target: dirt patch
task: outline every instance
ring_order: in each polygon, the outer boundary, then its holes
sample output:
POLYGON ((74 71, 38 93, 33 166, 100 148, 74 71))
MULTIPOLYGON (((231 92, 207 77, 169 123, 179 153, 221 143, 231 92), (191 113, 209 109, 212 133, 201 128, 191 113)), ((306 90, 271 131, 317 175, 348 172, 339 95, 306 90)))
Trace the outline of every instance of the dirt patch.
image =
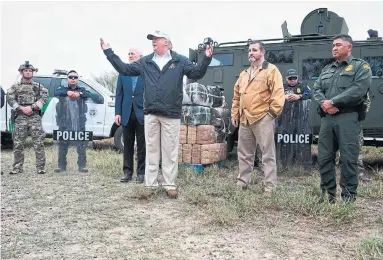
MULTIPOLYGON (((25 173, 14 176, 8 175, 13 160, 12 150, 2 150, 1 166, 4 173, 1 179, 1 212, 2 242, 1 259, 156 259, 160 258, 173 259, 354 259, 357 255, 357 244, 361 239, 377 232, 382 232, 383 201, 375 197, 374 193, 369 197, 359 199, 353 213, 356 219, 336 224, 324 215, 300 215, 294 211, 283 207, 273 200, 256 214, 246 215, 246 207, 252 206, 252 197, 242 206, 234 205, 235 210, 241 209, 241 212, 232 211, 240 218, 233 218, 231 225, 225 226, 218 225, 210 212, 217 202, 234 203, 220 193, 239 197, 254 196, 254 201, 264 201, 258 191, 237 194, 233 185, 237 169, 235 162, 229 164, 226 170, 212 169, 210 174, 215 174, 219 177, 205 178, 181 167, 179 181, 183 186, 183 192, 178 200, 168 199, 162 191, 145 199, 134 198, 132 192, 141 188, 138 184, 120 184, 122 156, 114 151, 88 151, 90 173, 85 174, 77 172, 75 165, 76 153, 73 148, 69 156, 71 171, 59 174, 52 172, 56 165, 56 151, 54 147, 47 147, 47 175, 36 175, 34 168, 34 152, 30 148, 26 153, 25 173), (195 203, 191 203, 191 192, 196 192, 195 187, 202 189, 196 193, 195 203), (219 188, 209 190, 214 181, 219 188)), ((281 185, 286 187, 287 192, 298 192, 287 188, 291 186, 304 187, 314 184, 306 178, 281 178, 281 185)), ((381 179, 374 178, 374 182, 381 185, 381 179)))

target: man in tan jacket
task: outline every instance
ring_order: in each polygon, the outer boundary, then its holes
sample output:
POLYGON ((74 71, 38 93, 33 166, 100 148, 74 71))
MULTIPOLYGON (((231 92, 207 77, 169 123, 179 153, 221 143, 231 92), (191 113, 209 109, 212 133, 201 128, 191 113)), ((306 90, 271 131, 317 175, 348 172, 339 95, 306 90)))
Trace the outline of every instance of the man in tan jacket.
POLYGON ((277 185, 277 173, 274 136, 275 118, 281 114, 285 101, 282 75, 276 66, 267 62, 264 58, 265 50, 263 42, 254 41, 250 43, 248 57, 251 64, 249 68, 242 71, 234 87, 234 93, 232 105, 232 124, 237 127, 240 123, 238 139, 238 146, 239 174, 237 180, 237 185, 242 188, 247 188, 250 182, 254 163, 255 150, 258 143, 262 153, 262 161, 264 165, 265 183, 265 193, 271 193, 277 185))

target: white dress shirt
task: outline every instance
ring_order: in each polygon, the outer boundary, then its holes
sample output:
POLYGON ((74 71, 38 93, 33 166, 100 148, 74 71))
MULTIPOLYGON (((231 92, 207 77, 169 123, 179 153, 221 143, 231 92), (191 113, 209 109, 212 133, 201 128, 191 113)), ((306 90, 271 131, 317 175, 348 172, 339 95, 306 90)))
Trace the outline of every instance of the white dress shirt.
POLYGON ((165 65, 172 59, 170 52, 170 50, 169 50, 162 56, 161 56, 156 53, 155 52, 152 60, 157 64, 161 71, 165 65))

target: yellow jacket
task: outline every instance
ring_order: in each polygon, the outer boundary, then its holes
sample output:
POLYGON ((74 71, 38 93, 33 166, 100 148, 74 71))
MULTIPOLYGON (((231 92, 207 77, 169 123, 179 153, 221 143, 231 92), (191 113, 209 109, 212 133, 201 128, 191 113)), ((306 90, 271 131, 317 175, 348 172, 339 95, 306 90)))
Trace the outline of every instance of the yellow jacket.
POLYGON ((276 66, 265 61, 254 71, 254 77, 250 80, 251 67, 241 72, 240 76, 234 86, 234 92, 231 115, 232 115, 232 119, 238 120, 239 119, 241 123, 247 125, 252 124, 261 119, 267 114, 275 118, 281 114, 285 100, 282 75, 281 74, 276 66))

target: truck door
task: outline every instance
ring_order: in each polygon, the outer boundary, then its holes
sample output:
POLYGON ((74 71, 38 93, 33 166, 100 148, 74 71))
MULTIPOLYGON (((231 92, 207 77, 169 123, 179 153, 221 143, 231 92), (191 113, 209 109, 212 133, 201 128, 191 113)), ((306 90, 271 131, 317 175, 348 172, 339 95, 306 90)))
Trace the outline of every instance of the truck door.
POLYGON ((383 130, 381 112, 381 105, 383 101, 383 45, 377 47, 368 47, 361 48, 361 58, 369 63, 372 73, 372 82, 369 94, 370 96, 371 104, 370 109, 366 116, 366 118, 363 122, 363 129, 365 137, 374 138, 382 138, 379 140, 383 141, 383 130))

